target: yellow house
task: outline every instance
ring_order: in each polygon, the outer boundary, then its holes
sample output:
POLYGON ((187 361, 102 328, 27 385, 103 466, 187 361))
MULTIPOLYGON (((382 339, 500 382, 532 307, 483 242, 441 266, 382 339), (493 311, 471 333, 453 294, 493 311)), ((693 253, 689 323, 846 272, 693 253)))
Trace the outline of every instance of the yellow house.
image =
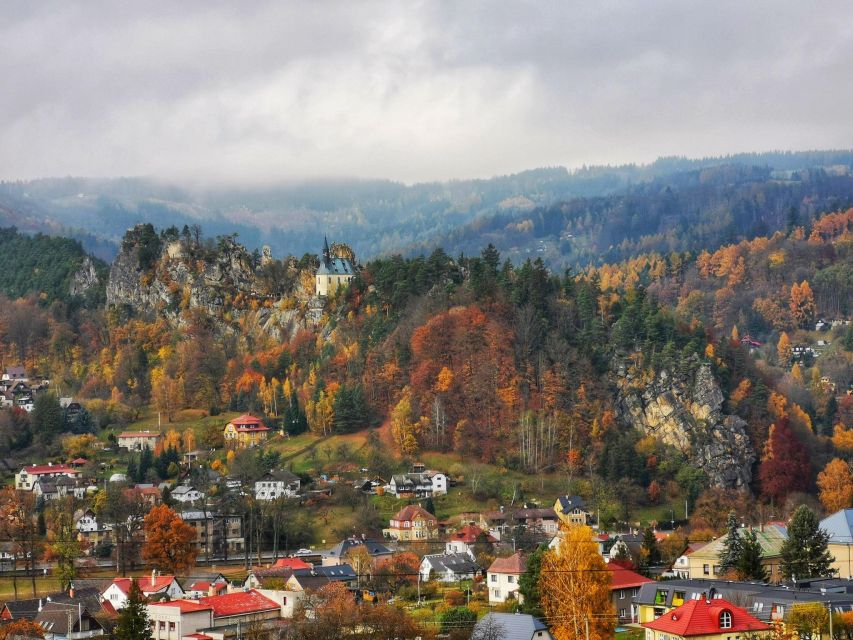
POLYGON ((853 509, 843 509, 829 516, 821 521, 820 526, 829 536, 828 549, 833 558, 831 567, 839 578, 853 578, 853 509))
POLYGON ((418 505, 408 505, 401 510, 391 518, 388 528, 384 529, 383 533, 386 537, 400 541, 417 541, 437 538, 437 518, 433 515, 418 505))
MULTIPOLYGON (((787 530, 784 525, 776 524, 762 525, 755 533, 762 552, 761 562, 767 572, 770 582, 779 582, 781 578, 781 547, 787 539, 787 530)), ((687 577, 694 579, 717 579, 719 572, 720 556, 728 536, 724 535, 686 556, 687 570, 687 577)))
POLYGON ((223 434, 226 447, 233 448, 242 448, 259 446, 266 441, 269 430, 260 419, 248 414, 244 414, 228 423, 225 427, 223 434))
POLYGON ((331 255, 327 240, 324 238, 324 249, 320 265, 315 276, 315 292, 317 296, 326 297, 333 294, 340 287, 346 285, 353 279, 355 273, 353 264, 347 258, 334 257, 331 255))
POLYGON ((587 525, 590 519, 590 515, 586 508, 584 500, 579 496, 561 496, 556 501, 554 505, 554 510, 560 520, 567 524, 587 525))

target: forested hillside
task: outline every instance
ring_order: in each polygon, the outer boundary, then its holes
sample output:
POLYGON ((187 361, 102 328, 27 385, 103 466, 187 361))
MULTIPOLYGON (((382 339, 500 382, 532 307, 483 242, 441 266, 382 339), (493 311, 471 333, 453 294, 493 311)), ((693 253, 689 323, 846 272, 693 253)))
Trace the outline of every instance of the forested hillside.
MULTIPOLYGON (((794 492, 814 492, 816 475, 833 457, 851 458, 853 329, 850 324, 853 256, 853 209, 838 211, 804 225, 781 206, 779 214, 793 228, 710 251, 654 253, 574 273, 550 271, 540 259, 513 265, 492 245, 459 260, 440 250, 410 260, 399 256, 366 261, 348 288, 325 302, 313 297, 315 257, 263 260, 228 236, 206 240, 186 230, 139 227, 128 233, 111 278, 111 305, 102 309, 45 309, 26 299, 3 305, 4 365, 24 357, 27 368, 48 374, 84 401, 96 430, 126 424, 150 404, 167 419, 185 406, 213 415, 223 409, 256 412, 294 435, 306 429, 322 435, 369 430, 398 458, 412 459, 431 450, 530 474, 558 474, 566 489, 594 500, 605 520, 627 518, 633 510, 674 498, 696 504, 707 494, 723 500, 721 489, 744 488, 779 506, 794 492), (25 314, 38 331, 15 333, 16 314, 25 314)), ((7 454, 29 441, 14 435, 28 430, 43 447, 59 446, 25 415, 2 426, 7 454)), ((520 496, 525 486, 508 486, 498 474, 477 484, 488 496, 520 496)))

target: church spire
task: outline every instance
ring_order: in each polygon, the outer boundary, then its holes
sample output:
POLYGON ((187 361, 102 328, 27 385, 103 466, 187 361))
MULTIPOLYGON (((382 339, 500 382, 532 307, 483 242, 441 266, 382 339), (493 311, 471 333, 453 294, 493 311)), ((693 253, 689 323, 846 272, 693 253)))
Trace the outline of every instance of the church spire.
POLYGON ((323 262, 327 267, 331 260, 330 250, 328 243, 327 238, 324 234, 323 262))

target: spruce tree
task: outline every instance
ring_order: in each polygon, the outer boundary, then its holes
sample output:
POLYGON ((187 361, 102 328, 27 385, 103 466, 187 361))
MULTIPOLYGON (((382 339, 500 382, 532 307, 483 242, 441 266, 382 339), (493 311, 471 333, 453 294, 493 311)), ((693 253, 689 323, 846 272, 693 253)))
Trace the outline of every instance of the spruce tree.
POLYGON ((644 530, 642 544, 642 551, 643 563, 646 568, 659 564, 661 559, 656 537, 652 528, 648 527, 644 530))
POLYGON ((725 541, 719 555, 719 569, 720 575, 725 575, 731 571, 736 570, 743 553, 743 545, 739 529, 739 523, 736 515, 733 511, 728 514, 727 523, 727 532, 725 541))
POLYGON ((734 567, 739 579, 766 582, 768 578, 767 572, 762 563, 762 548, 758 541, 755 531, 750 529, 745 532, 742 538, 741 547, 741 553, 734 567))
POLYGON ((828 550, 829 534, 819 527, 819 522, 816 515, 806 505, 801 505, 795 512, 788 527, 788 538, 783 545, 781 551, 781 570, 783 578, 787 580, 803 578, 830 577, 833 573, 831 569, 832 557, 828 550))
POLYGON ((135 580, 131 584, 127 604, 119 613, 116 626, 113 635, 116 640, 149 640, 151 633, 145 600, 135 580))
POLYGON ((547 550, 547 546, 541 544, 527 559, 525 573, 520 576, 519 581, 519 592, 523 597, 521 608, 523 612, 539 617, 542 616, 541 604, 540 581, 541 565, 543 556, 547 550))

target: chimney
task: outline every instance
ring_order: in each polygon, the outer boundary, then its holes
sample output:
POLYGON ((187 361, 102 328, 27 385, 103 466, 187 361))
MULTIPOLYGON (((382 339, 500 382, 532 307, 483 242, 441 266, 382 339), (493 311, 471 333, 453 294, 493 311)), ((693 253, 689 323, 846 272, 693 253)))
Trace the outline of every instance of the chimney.
POLYGON ((211 582, 209 585, 208 592, 208 596, 211 597, 216 595, 216 589, 215 584, 211 582))
POLYGON ((73 583, 71 583, 70 586, 69 593, 69 597, 73 599, 75 596, 75 589, 73 583))
POLYGON ((41 612, 43 607, 42 604, 42 600, 40 597, 38 607, 38 612, 41 612))
POLYGON ((156 569, 152 569, 151 578, 151 585, 153 589, 153 587, 155 583, 156 575, 156 569))

